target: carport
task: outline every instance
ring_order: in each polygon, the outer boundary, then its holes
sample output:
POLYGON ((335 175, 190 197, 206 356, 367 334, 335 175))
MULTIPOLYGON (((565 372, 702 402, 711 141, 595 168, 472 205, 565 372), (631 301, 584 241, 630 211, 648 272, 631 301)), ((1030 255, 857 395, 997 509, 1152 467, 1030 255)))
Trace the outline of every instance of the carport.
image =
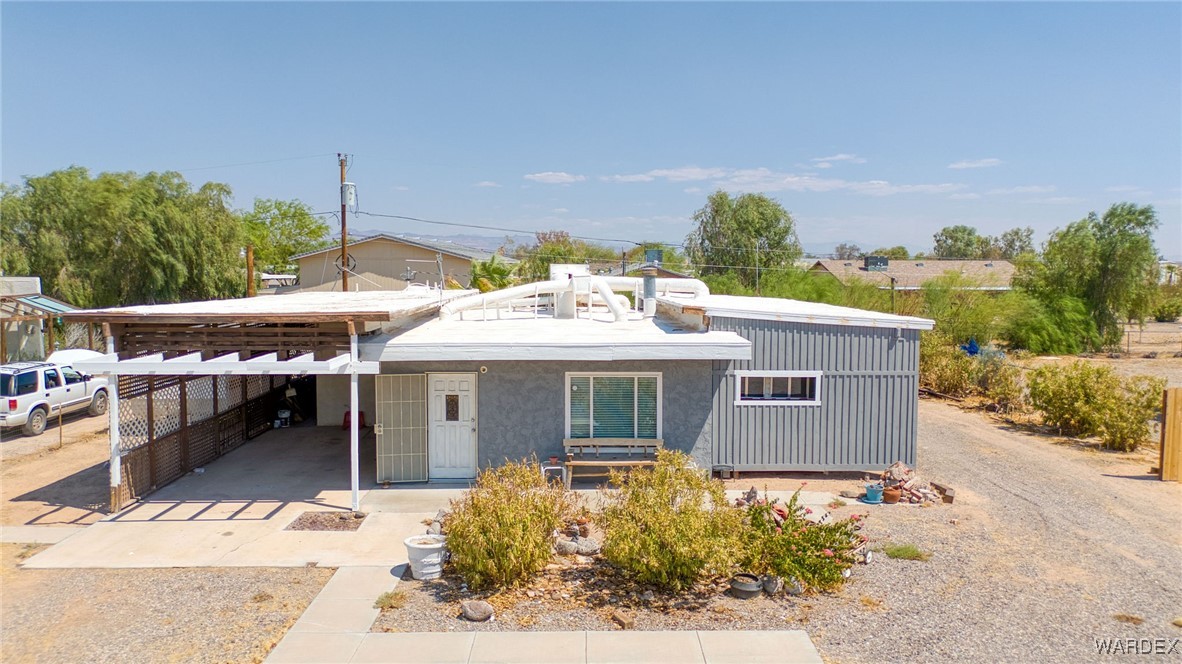
POLYGON ((108 376, 114 389, 110 391, 110 479, 112 512, 271 429, 275 413, 287 396, 291 377, 349 375, 351 509, 360 509, 358 376, 379 373, 379 364, 358 359, 358 340, 411 323, 434 312, 446 296, 436 291, 417 290, 396 292, 310 293, 179 304, 76 311, 62 317, 71 321, 101 324, 106 341, 106 355, 74 364, 90 374, 108 376))

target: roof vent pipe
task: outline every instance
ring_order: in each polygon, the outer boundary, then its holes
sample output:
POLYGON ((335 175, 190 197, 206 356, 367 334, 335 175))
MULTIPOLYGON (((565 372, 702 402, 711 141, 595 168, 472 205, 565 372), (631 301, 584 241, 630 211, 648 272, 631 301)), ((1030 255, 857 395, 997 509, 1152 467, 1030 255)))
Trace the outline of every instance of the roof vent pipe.
POLYGON ((647 267, 642 270, 643 280, 643 314, 645 318, 651 318, 655 317, 656 311, 656 282, 657 270, 652 267, 647 267))

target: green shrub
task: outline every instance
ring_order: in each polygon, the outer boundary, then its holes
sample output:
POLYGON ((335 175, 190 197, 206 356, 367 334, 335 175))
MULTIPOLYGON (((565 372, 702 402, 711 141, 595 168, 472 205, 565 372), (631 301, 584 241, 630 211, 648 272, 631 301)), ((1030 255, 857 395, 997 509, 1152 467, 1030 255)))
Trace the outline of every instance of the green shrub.
POLYGON ((709 478, 708 474, 693 466, 688 456, 676 451, 660 450, 655 467, 634 470, 626 476, 613 471, 611 483, 621 487, 614 491, 604 490, 605 507, 601 516, 606 533, 602 552, 606 559, 641 582, 653 584, 669 590, 682 590, 709 576, 727 573, 741 545, 742 512, 727 504, 723 483, 709 478))
POLYGON ((1069 435, 1099 437, 1106 448, 1130 452, 1150 435, 1149 420, 1154 417, 1160 405, 1161 393, 1167 383, 1164 379, 1142 376, 1122 380, 1111 368, 1077 361, 1065 366, 1050 365, 1039 368, 1031 374, 1029 388, 1031 404, 1042 412, 1046 423, 1069 435))
POLYGON ((1158 322, 1176 322, 1182 315, 1182 299, 1171 299, 1162 302, 1155 307, 1153 311, 1154 320, 1158 322))
POLYGON ((1021 369, 1007 361, 1003 355, 995 354, 979 360, 979 373, 978 384, 984 397, 1001 412, 1010 412, 1023 409, 1025 398, 1024 382, 1021 369))
POLYGON ((558 483, 548 483, 538 471, 536 462, 522 461, 482 470, 472 487, 453 503, 443 525, 453 566, 472 590, 509 586, 526 580, 545 566, 552 558, 553 534, 574 510, 570 497, 558 483))
POLYGON ((980 363, 962 351, 950 338, 934 332, 922 333, 920 344, 920 378, 921 384, 936 392, 957 397, 967 396, 975 391, 980 377, 980 363))
POLYGON ((842 585, 846 579, 842 572, 855 562, 853 550, 859 537, 855 532, 857 517, 823 524, 814 523, 806 519, 808 509, 798 504, 799 490, 786 505, 787 516, 779 526, 773 516, 774 503, 767 500, 748 506, 742 565, 746 571, 757 574, 773 574, 786 579, 796 579, 807 589, 830 590, 842 585))
POLYGON ((1036 354, 1076 354, 1086 349, 1099 349, 1102 344, 1094 323, 1083 301, 1073 297, 1062 297, 1056 301, 1048 304, 1022 292, 1014 292, 1012 296, 1013 307, 999 333, 999 337, 1011 349, 1024 349, 1036 354))

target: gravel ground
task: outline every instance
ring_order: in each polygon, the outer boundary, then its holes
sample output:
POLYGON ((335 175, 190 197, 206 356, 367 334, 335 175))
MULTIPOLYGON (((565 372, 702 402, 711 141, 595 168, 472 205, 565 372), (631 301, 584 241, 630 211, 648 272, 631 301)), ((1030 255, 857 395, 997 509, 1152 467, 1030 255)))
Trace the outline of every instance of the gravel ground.
MULTIPOLYGON (((581 577, 571 570, 556 569, 532 587, 537 597, 518 591, 490 600, 499 609, 496 622, 475 624, 458 619, 459 588, 445 582, 405 581, 406 606, 383 614, 374 625, 374 631, 524 630, 613 629, 610 613, 621 604, 636 614, 636 629, 806 629, 828 662, 1073 662, 1102 660, 1095 649, 1096 638, 1181 638, 1182 630, 1170 624, 1182 611, 1182 487, 1148 480, 1146 456, 1102 453, 1003 429, 987 417, 926 400, 920 405, 919 470, 923 477, 951 485, 958 492, 955 504, 932 506, 868 506, 855 503, 834 510, 835 515, 869 514, 864 532, 877 545, 911 542, 932 555, 928 561, 892 560, 880 554, 872 564, 855 566, 853 579, 840 593, 799 598, 736 600, 717 591, 677 598, 658 595, 650 604, 634 596, 644 589, 624 587, 619 605, 607 603, 602 588, 572 593, 569 581, 581 577), (1144 618, 1140 626, 1117 621, 1117 613, 1144 618)), ((834 490, 858 485, 853 479, 810 481, 808 489, 834 490)))
POLYGON ((260 662, 331 577, 333 570, 324 568, 229 568, 106 570, 26 570, 15 567, 25 546, 0 543, 0 584, 3 588, 2 638, 0 657, 2 662, 260 662))

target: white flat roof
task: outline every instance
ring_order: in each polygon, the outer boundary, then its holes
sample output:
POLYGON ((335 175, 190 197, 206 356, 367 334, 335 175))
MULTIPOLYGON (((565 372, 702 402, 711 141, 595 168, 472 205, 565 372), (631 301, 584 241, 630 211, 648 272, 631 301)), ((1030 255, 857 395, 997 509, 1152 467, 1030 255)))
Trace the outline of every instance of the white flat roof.
POLYGON ((614 322, 600 313, 593 319, 556 319, 547 315, 535 318, 531 313, 501 311, 503 317, 499 320, 489 311, 490 320, 434 319, 394 336, 384 335, 373 341, 362 341, 359 351, 361 359, 371 361, 536 360, 686 360, 751 359, 751 343, 736 333, 720 331, 702 332, 682 330, 664 321, 642 318, 633 313, 628 320, 614 322))
POLYGON ((239 318, 299 318, 325 317, 356 318, 360 320, 389 320, 400 315, 429 310, 444 301, 475 292, 464 290, 448 290, 442 291, 416 288, 399 291, 322 292, 300 292, 288 294, 232 299, 156 305, 147 305, 73 311, 68 316, 103 320, 167 318, 193 319, 206 318, 216 319, 239 318))
POLYGON ((710 316, 867 327, 881 327, 926 330, 933 329, 934 321, 924 318, 898 315, 818 303, 779 298, 721 295, 712 294, 704 297, 658 297, 659 302, 685 309, 701 309, 706 315, 710 316))

